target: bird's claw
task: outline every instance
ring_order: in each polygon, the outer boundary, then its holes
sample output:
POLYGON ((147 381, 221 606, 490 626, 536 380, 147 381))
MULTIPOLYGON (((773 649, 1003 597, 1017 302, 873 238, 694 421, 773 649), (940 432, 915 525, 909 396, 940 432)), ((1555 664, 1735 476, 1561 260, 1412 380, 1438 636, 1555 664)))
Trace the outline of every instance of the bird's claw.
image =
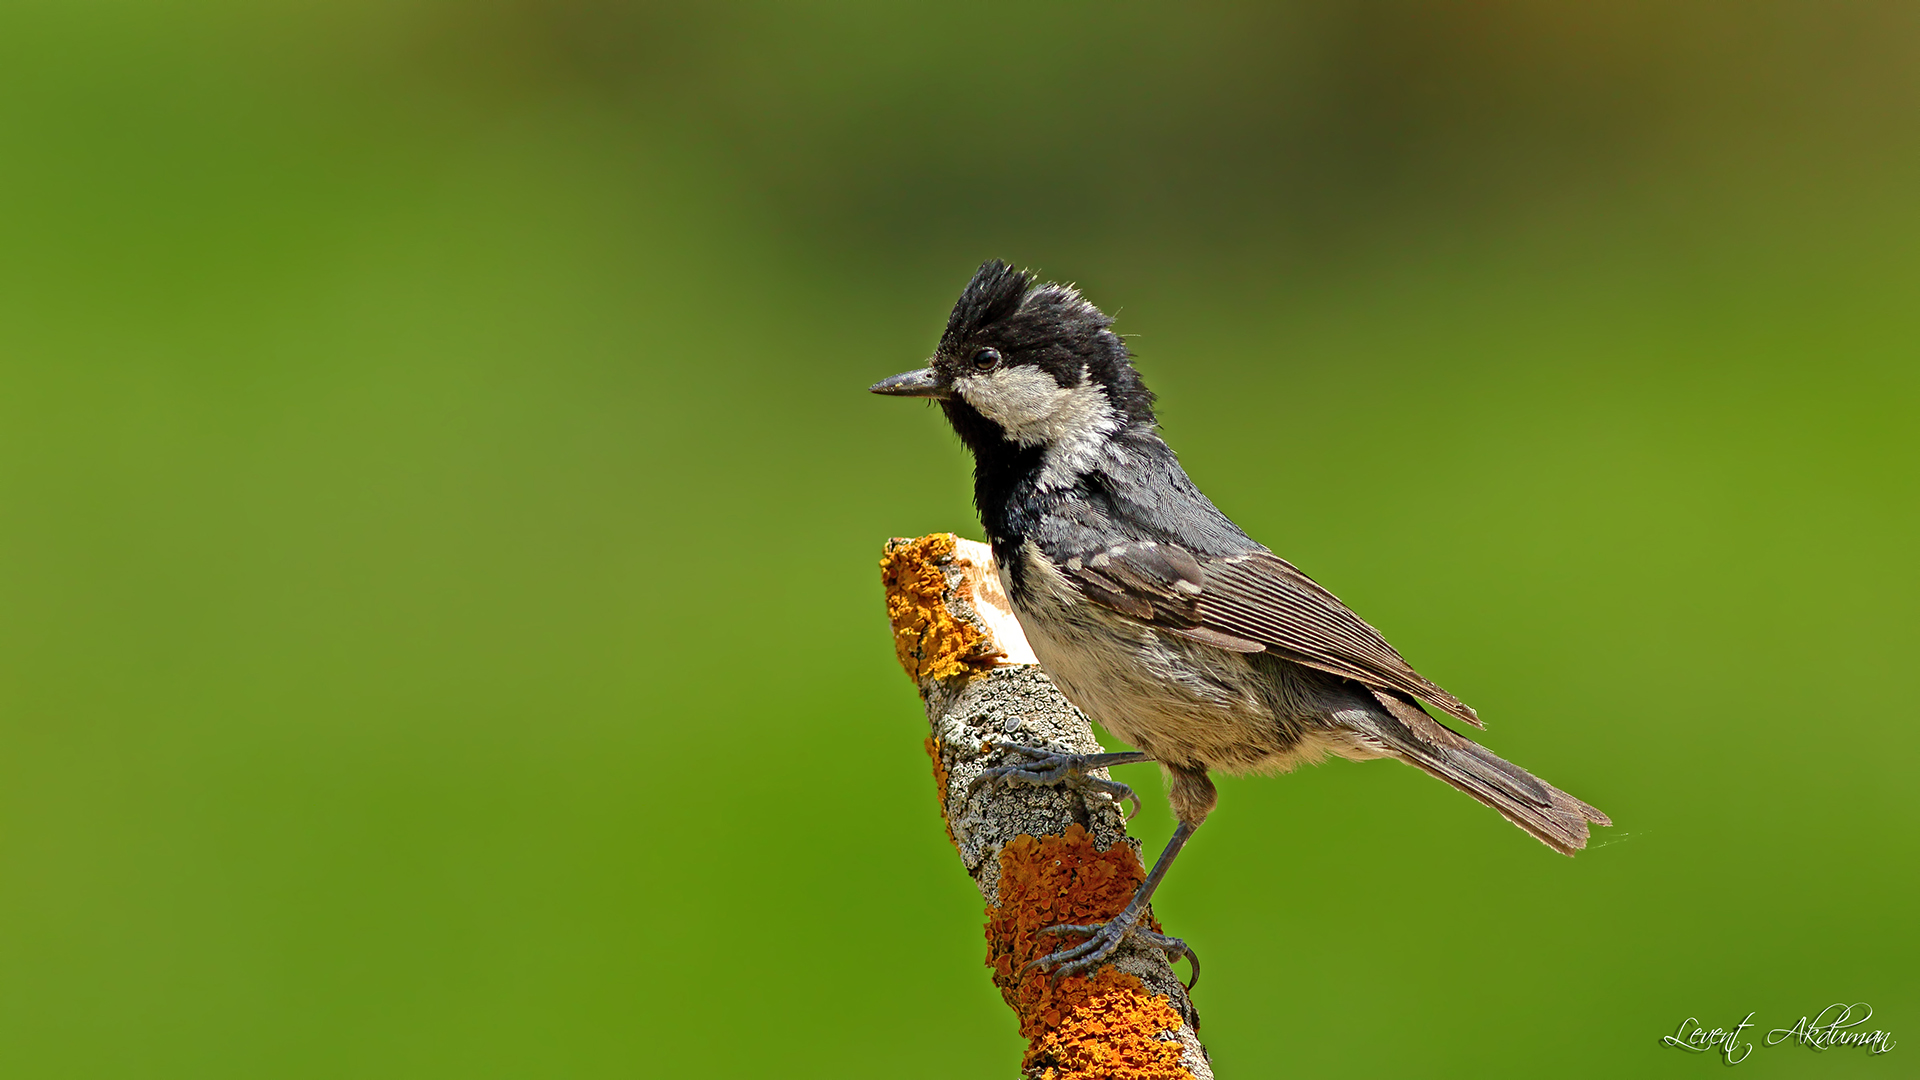
POLYGON ((1133 809, 1123 817, 1128 822, 1141 809, 1142 801, 1131 787, 1121 782, 1092 775, 1088 772, 1091 755, 1064 753, 1013 743, 992 743, 995 749, 1011 754, 1022 755, 1032 759, 1026 763, 996 766, 986 769, 969 784, 969 796, 986 783, 998 782, 1036 786, 1065 786, 1085 793, 1094 792, 1107 795, 1115 804, 1130 801, 1133 809))
POLYGON ((1139 915, 1122 912, 1121 916, 1102 924, 1061 924, 1039 931, 1045 934, 1088 934, 1084 942, 1029 961, 1021 969, 1050 969, 1056 977, 1086 972, 1103 963, 1130 938, 1139 944, 1163 952, 1171 964, 1183 956, 1188 957, 1192 974, 1187 986, 1190 991, 1197 984, 1199 972, 1198 955, 1182 940, 1138 926, 1139 915))

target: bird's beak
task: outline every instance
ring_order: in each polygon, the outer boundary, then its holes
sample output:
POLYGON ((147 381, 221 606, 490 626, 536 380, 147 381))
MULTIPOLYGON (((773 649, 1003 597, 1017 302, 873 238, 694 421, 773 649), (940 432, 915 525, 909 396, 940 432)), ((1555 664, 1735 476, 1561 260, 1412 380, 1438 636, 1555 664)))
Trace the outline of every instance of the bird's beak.
POLYGON ((948 398, 951 391, 941 386, 933 369, 924 368, 894 376, 873 385, 870 389, 872 393, 889 396, 933 398, 948 398))

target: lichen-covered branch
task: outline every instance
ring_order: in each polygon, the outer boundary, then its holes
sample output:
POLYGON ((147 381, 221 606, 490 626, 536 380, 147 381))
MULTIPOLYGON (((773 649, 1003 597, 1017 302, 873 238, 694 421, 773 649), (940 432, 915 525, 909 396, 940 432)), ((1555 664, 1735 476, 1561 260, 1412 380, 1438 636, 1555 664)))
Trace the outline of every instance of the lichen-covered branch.
POLYGON ((945 534, 889 541, 881 566, 898 658, 922 694, 931 730, 927 744, 949 837, 986 902, 987 963, 1030 1044, 1022 1067, 1030 1078, 1103 1077, 1118 1080, 1210 1080, 1212 1074, 1186 990, 1161 952, 1127 946, 1088 977, 1024 970, 1025 963, 1078 940, 1040 933, 1051 925, 1099 923, 1119 914, 1145 876, 1137 842, 1127 836, 1121 810, 1108 799, 1065 788, 983 785, 972 791, 974 778, 1003 758, 992 744, 1005 741, 1070 753, 1100 753, 1088 720, 1065 700, 1038 666, 1001 590, 987 546, 945 534))

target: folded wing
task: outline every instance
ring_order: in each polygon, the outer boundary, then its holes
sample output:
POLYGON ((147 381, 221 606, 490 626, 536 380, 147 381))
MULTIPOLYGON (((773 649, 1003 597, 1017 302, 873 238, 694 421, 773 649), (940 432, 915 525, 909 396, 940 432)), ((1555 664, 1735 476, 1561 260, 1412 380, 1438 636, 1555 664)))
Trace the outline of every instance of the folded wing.
POLYGON ((1380 635, 1324 588, 1284 560, 1265 551, 1203 559, 1177 545, 1140 540, 1054 560, 1090 601, 1191 639, 1240 652, 1267 652, 1377 688, 1411 695, 1473 726, 1482 726, 1473 710, 1413 669, 1380 635))

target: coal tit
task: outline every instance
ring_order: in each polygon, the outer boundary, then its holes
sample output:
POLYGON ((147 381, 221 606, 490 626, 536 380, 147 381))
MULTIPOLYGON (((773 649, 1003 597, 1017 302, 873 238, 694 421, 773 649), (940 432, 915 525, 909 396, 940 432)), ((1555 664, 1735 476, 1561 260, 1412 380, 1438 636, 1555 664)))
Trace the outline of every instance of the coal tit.
POLYGON ((1502 759, 1428 715, 1422 703, 1462 723, 1481 726, 1473 710, 1413 669, 1379 633, 1308 576, 1246 535, 1198 490, 1156 428, 1153 402, 1110 318, 1068 286, 1046 283, 995 259, 982 266, 959 297, 928 367, 889 378, 870 388, 876 394, 936 399, 975 460, 975 500, 1005 591, 1041 665, 1068 699, 1138 753, 1068 756, 1009 746, 1022 761, 992 771, 999 778, 1077 777, 1094 768, 1150 759, 1162 766, 1178 823, 1172 839, 1125 912, 1104 925, 1056 928, 1088 934, 1086 941, 1035 962, 1060 972, 1083 971, 1103 961, 1129 937, 1178 956, 1185 944, 1138 925, 1148 900, 1183 845, 1216 803, 1209 772, 1281 771, 1331 755, 1354 760, 1393 758, 1420 768, 1487 804, 1556 851, 1570 855, 1587 844, 1589 823, 1611 824, 1602 812, 1502 759))

